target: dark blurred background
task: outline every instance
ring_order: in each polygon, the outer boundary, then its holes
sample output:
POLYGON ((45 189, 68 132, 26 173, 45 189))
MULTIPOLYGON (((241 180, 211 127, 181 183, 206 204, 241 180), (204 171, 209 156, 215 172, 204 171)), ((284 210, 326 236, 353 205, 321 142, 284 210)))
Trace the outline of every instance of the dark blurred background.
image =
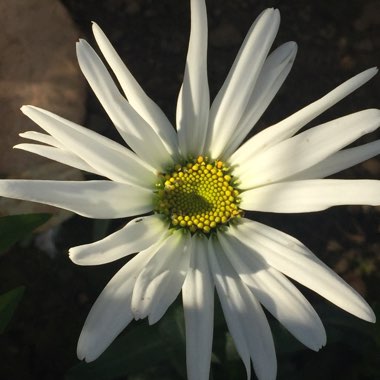
MULTIPOLYGON (((112 138, 119 139, 106 114, 78 74, 73 55, 64 66, 71 81, 66 94, 59 93, 60 85, 67 87, 66 71, 59 71, 60 29, 74 55, 77 35, 95 45, 91 33, 91 21, 96 21, 102 28, 145 91, 163 108, 170 120, 174 122, 176 101, 183 74, 189 34, 189 2, 185 0, 64 0, 49 14, 43 14, 43 7, 51 6, 51 1, 35 0, 31 12, 42 12, 43 25, 21 10, 25 2, 2 0, 0 4, 1 18, 15 18, 13 24, 27 23, 29 32, 24 38, 33 38, 33 30, 43 39, 56 38, 45 55, 57 55, 57 62, 43 60, 31 51, 23 63, 26 74, 24 83, 19 77, 16 101, 7 103, 15 88, 5 75, 7 68, 0 63, 0 80, 3 86, 1 116, 16 111, 24 103, 55 107, 62 107, 62 114, 112 138), (32 83, 27 78, 38 70, 45 72, 53 67, 54 75, 32 83), (22 95, 23 88, 28 95, 31 87, 35 88, 29 99, 22 95), (66 20, 58 30, 55 17, 66 20), (51 96, 44 98, 44 85, 51 96)), ((123 263, 119 262, 100 267, 79 267, 70 262, 66 253, 69 247, 93 241, 120 227, 126 221, 116 221, 108 224, 75 216, 54 224, 53 230, 45 230, 39 238, 25 240, 0 257, 0 294, 22 284, 27 289, 13 319, 4 334, 0 335, 0 380, 64 379, 70 368, 78 364, 75 353, 77 339, 89 309, 103 287, 123 263)), ((295 63, 287 80, 257 126, 256 131, 278 121, 320 97, 347 79, 368 68, 378 65, 380 60, 380 0, 316 1, 208 0, 207 4, 209 24, 209 51, 208 60, 210 89, 213 98, 221 86, 245 35, 257 15, 268 6, 280 8, 282 20, 275 46, 290 40, 297 41, 299 49, 295 63)), ((293 235, 302 241, 364 296, 379 311, 380 207, 335 207, 323 213, 295 215, 270 215, 254 214, 250 216, 293 235)), ((330 379, 375 380, 379 378, 380 336, 379 328, 353 319, 318 297, 303 289, 322 316, 328 332, 328 345, 318 354, 300 348, 274 324, 279 360, 279 379, 330 379)), ((169 358, 153 365, 148 353, 141 361, 142 371, 133 373, 100 375, 96 370, 89 375, 71 372, 70 379, 181 379, 184 375, 169 358)), ((373 80, 313 121, 311 125, 367 108, 379 107, 380 80, 378 74, 373 80)), ((231 356, 228 362, 213 362, 213 379, 241 379, 243 372, 239 360, 231 356)), ((342 173, 337 178, 380 178, 380 161, 375 158, 342 173)), ((27 163, 20 165, 14 172, 5 170, 11 164, 7 158, 0 167, 3 177, 11 177, 27 168, 27 163)), ((15 39, 9 29, 4 34, 10 47, 24 37, 20 33, 15 39)), ((378 133, 362 138, 359 142, 368 142, 380 137, 378 133)), ((138 333, 132 346, 124 347, 127 352, 139 347, 138 333)), ((215 333, 225 336, 225 327, 221 322, 215 333)), ((35 41, 39 51, 49 47, 42 41, 35 41)), ((9 136, 9 122, 0 128, 4 135, 9 136)), ((3 214, 14 212, 11 205, 3 214)), ((216 353, 220 349, 218 339, 216 343, 216 353)))

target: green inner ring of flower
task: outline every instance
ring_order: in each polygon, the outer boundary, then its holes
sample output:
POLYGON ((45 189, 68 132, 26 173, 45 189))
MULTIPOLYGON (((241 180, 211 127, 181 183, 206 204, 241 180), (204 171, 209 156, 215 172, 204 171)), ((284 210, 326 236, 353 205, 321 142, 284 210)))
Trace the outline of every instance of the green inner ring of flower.
POLYGON ((206 157, 200 156, 195 159, 189 161, 183 165, 177 165, 167 173, 160 173, 157 185, 155 212, 166 215, 173 227, 189 229, 192 233, 199 231, 208 234, 219 227, 227 224, 233 219, 241 216, 242 212, 239 208, 239 192, 234 184, 236 181, 230 171, 222 161, 210 160, 206 157))

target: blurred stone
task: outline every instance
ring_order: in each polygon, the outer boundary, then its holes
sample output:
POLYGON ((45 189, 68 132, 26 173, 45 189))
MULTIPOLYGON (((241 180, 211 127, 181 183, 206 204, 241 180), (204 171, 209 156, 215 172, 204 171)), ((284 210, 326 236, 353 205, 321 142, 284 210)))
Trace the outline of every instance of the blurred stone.
MULTIPOLYGON (((0 69, 0 115, 1 119, 0 130, 0 178, 42 178, 50 178, 81 179, 82 176, 78 170, 66 167, 57 163, 51 162, 47 165, 47 159, 19 150, 15 151, 11 148, 22 141, 18 134, 28 130, 42 130, 20 112, 20 107, 24 104, 32 104, 47 109, 73 121, 82 122, 84 117, 86 90, 84 79, 79 69, 75 54, 75 43, 79 36, 78 32, 65 8, 58 0, 2 0, 0 4, 0 23, 2 27, 0 38, 0 48, 2 53, 0 69)), ((53 212, 51 207, 0 199, 1 215, 23 212, 53 212)), ((68 213, 63 213, 57 218, 67 217, 68 213)))
MULTIPOLYGON (((73 214, 68 211, 62 210, 48 205, 5 198, 0 198, 0 216, 4 216, 12 214, 44 213, 48 213, 52 214, 51 219, 37 230, 45 230, 61 223, 73 214)), ((56 180, 70 180, 74 181, 83 179, 83 175, 79 170, 75 170, 67 166, 50 161, 35 166, 31 165, 29 169, 19 173, 17 178, 30 179, 49 179, 53 178, 56 180)))

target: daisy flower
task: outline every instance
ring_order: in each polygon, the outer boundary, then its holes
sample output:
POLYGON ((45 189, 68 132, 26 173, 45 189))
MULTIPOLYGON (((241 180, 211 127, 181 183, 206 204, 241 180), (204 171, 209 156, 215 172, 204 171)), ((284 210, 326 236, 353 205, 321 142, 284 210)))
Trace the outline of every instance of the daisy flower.
POLYGON ((325 265, 299 241, 283 232, 244 217, 244 211, 287 213, 315 212, 337 205, 380 205, 380 181, 322 179, 374 156, 380 152, 380 141, 341 150, 360 137, 375 130, 380 124, 380 110, 366 109, 297 133, 309 122, 372 78, 378 69, 372 68, 357 75, 301 110, 243 142, 288 75, 298 49, 294 42, 287 42, 268 54, 280 24, 279 10, 268 9, 261 13, 249 31, 222 87, 210 106, 206 61, 207 51, 207 18, 204 0, 191 0, 191 32, 183 82, 178 99, 175 130, 161 110, 145 93, 128 70, 98 25, 93 24, 93 32, 98 46, 124 93, 119 90, 101 59, 86 41, 78 41, 77 52, 80 67, 96 95, 128 147, 119 144, 94 132, 47 111, 31 106, 23 106, 21 111, 39 125, 46 133, 28 131, 20 136, 38 143, 23 143, 16 147, 102 177, 98 180, 77 181, 0 180, 0 195, 58 206, 89 218, 120 218, 136 216, 125 227, 99 241, 70 249, 70 258, 78 265, 97 265, 107 263, 136 253, 109 282, 91 309, 79 338, 78 357, 87 361, 94 361, 133 319, 148 318, 150 324, 157 322, 181 292, 183 302, 186 330, 187 374, 191 380, 208 380, 212 347, 214 294, 216 288, 229 330, 250 379, 251 363, 258 378, 267 380, 276 378, 276 356, 271 331, 262 306, 301 342, 312 350, 319 350, 326 342, 325 330, 316 312, 288 277, 309 288, 341 308, 366 321, 375 322, 374 313, 361 296, 325 265))

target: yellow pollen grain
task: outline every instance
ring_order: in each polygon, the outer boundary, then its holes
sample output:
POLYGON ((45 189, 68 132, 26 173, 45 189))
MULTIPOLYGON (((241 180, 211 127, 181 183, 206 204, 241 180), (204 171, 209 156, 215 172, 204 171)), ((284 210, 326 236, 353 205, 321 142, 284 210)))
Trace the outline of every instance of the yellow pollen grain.
POLYGON ((211 160, 203 156, 199 156, 183 165, 177 164, 171 171, 159 175, 160 182, 156 184, 157 189, 156 194, 157 199, 155 211, 168 217, 173 227, 188 229, 191 233, 200 232, 207 234, 228 223, 233 219, 241 216, 241 211, 238 206, 239 202, 239 190, 232 185, 237 181, 222 161, 218 160, 211 160))

